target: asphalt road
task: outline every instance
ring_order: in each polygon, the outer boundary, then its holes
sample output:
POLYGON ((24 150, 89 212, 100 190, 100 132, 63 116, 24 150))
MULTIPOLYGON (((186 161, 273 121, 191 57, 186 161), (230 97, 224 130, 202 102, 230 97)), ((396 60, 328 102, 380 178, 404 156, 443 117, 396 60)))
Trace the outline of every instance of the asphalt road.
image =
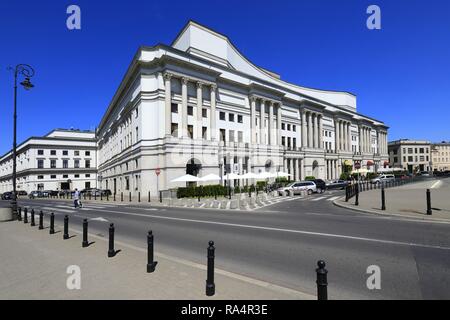
POLYGON ((73 210, 70 201, 48 200, 20 200, 19 204, 43 209, 45 213, 55 212, 57 223, 62 224, 63 215, 69 214, 71 226, 81 230, 81 220, 85 217, 91 219, 88 231, 108 237, 108 223, 113 222, 116 227, 116 239, 146 249, 146 232, 151 229, 155 236, 155 251, 200 263, 206 263, 206 248, 209 240, 214 240, 216 248, 216 267, 312 294, 316 294, 315 271, 317 260, 322 259, 327 262, 329 299, 450 299, 450 223, 431 223, 407 219, 383 217, 363 214, 334 206, 330 200, 344 192, 332 190, 330 194, 314 195, 306 200, 301 198, 272 205, 252 212, 199 209, 151 207, 138 205, 96 204, 84 203, 84 209, 73 210), (378 265, 381 270, 381 289, 369 290, 365 284, 369 275, 366 271, 369 265, 378 265))

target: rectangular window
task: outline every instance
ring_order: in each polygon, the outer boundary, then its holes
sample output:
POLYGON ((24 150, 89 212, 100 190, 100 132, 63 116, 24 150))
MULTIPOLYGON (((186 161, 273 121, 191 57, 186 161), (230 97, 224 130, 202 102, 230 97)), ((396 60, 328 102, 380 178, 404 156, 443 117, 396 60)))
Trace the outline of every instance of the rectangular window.
POLYGON ((85 156, 90 156, 90 151, 85 151, 85 156))
POLYGON ((225 142, 226 140, 226 130, 224 129, 220 129, 220 141, 221 141, 225 142))
POLYGON ((136 141, 138 141, 138 127, 137 126, 135 130, 136 132, 136 136, 135 134, 136 138, 136 141))
POLYGON ((291 129, 291 125, 289 124, 287 124, 287 130, 290 131, 291 129))
POLYGON ((172 103, 171 106, 171 112, 174 113, 178 113, 178 104, 172 103))
POLYGON ((90 168, 90 160, 85 160, 85 168, 90 168))
POLYGON ((75 150, 74 152, 74 156, 79 156, 80 154, 78 150, 75 150))
POLYGON ((281 129, 284 130, 285 130, 285 123, 282 123, 281 125, 281 129))
POLYGON ((291 147, 291 139, 289 136, 287 139, 287 144, 289 150, 291 147))
POLYGON ((56 155, 56 150, 51 150, 50 153, 50 155, 56 155))
POLYGON ((192 106, 188 106, 187 109, 187 114, 192 116, 193 114, 193 107, 192 106))
POLYGON ((187 128, 189 137, 192 139, 193 137, 193 125, 188 125, 187 128))
POLYGON ((242 131, 238 131, 238 142, 241 143, 243 142, 243 132, 242 131))
POLYGON ((75 178, 79 178, 79 174, 75 174, 74 177, 75 178))
POLYGON ((52 159, 51 161, 50 159, 50 168, 52 168, 52 169, 56 168, 56 160, 52 159))
POLYGON ((176 123, 172 123, 171 126, 171 132, 172 136, 176 137, 178 133, 178 124, 176 123))
POLYGON ((39 180, 45 179, 44 178, 44 176, 42 175, 40 175, 36 178, 39 180))
POLYGON ((63 175, 63 178, 66 179, 68 178, 68 175, 63 175))
POLYGON ((52 179, 56 179, 56 175, 51 175, 50 178, 52 179))
POLYGON ((79 159, 75 159, 74 162, 74 168, 79 168, 80 166, 80 160, 79 159))
POLYGON ((138 108, 136 108, 135 111, 135 118, 138 118, 139 112, 138 113, 138 108))
POLYGON ((296 138, 292 138, 293 148, 296 149, 296 138))
POLYGON ((238 123, 243 123, 243 116, 242 115, 238 115, 237 119, 238 121, 238 123))
POLYGON ((43 155, 44 154, 44 150, 38 150, 37 153, 39 155, 43 155))
POLYGON ((90 177, 90 174, 85 174, 85 177, 88 178, 90 177))
POLYGON ((408 148, 408 153, 411 154, 413 153, 413 148, 408 148))
POLYGON ((419 151, 420 153, 424 153, 424 148, 420 148, 419 151))
POLYGON ((282 140, 282 146, 285 146, 285 138, 283 135, 282 140))
POLYGON ((230 122, 234 122, 234 114, 233 113, 229 113, 229 120, 230 122))
POLYGON ((229 130, 229 140, 230 142, 234 142, 234 130, 229 130))
POLYGON ((40 159, 38 160, 37 161, 37 168, 41 169, 44 168, 44 160, 40 159))
POLYGON ((206 140, 207 138, 207 127, 202 127, 202 138, 206 140))
POLYGON ((293 125, 292 128, 295 133, 296 131, 296 125, 293 125))
POLYGON ((69 155, 68 154, 68 151, 67 150, 63 150, 62 154, 65 156, 69 155))
POLYGON ((207 109, 203 108, 202 111, 202 116, 203 118, 207 118, 207 109))
POLYGON ((64 160, 63 161, 63 168, 68 168, 68 160, 66 159, 64 160))
POLYGON ((219 115, 219 119, 221 120, 225 120, 225 112, 220 112, 219 115))

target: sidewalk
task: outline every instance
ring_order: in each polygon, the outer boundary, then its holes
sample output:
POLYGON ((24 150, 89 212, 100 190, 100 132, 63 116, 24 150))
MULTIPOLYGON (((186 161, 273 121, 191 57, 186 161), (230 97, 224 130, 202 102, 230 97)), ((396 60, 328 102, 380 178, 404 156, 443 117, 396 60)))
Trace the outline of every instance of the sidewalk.
POLYGON ((108 239, 89 234, 89 241, 95 242, 87 248, 81 248, 81 235, 75 230, 70 230, 70 239, 62 240, 62 226, 55 225, 56 234, 50 236, 48 228, 40 230, 22 222, 14 221, 0 223, 0 250, 1 254, 0 271, 0 299, 166 299, 256 299, 314 299, 315 297, 290 289, 216 269, 215 276, 216 294, 212 297, 205 296, 206 264, 206 243, 205 247, 205 266, 161 254, 155 253, 155 259, 158 263, 154 273, 146 273, 146 250, 115 241, 115 250, 122 250, 113 258, 107 258, 108 239), (70 265, 78 265, 81 270, 81 290, 69 290, 65 285, 70 274, 65 272, 70 265))
POLYGON ((335 200, 334 204, 341 207, 370 213, 401 216, 411 218, 417 218, 426 220, 441 221, 450 221, 450 188, 440 180, 438 184, 435 180, 406 185, 398 187, 385 189, 385 193, 386 211, 381 210, 381 189, 360 192, 359 197, 359 205, 355 207, 355 197, 353 197, 347 202, 345 202, 345 197, 335 200), (431 199, 432 215, 426 215, 427 210, 426 203, 426 189, 430 187, 431 195, 431 199))

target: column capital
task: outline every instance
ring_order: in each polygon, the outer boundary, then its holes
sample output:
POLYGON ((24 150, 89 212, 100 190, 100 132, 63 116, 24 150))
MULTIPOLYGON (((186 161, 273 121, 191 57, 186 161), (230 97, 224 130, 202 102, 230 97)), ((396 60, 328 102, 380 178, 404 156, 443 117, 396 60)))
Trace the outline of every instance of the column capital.
POLYGON ((172 78, 173 74, 168 72, 164 72, 163 75, 164 79, 166 80, 170 80, 172 78))
POLYGON ((210 86, 212 91, 215 91, 217 88, 217 84, 211 84, 210 86))
POLYGON ((182 80, 182 84, 186 84, 185 85, 188 83, 189 79, 188 77, 182 77, 181 80, 182 80))
POLYGON ((201 88, 200 89, 205 85, 203 82, 199 81, 197 81, 196 84, 197 88, 201 88))
POLYGON ((250 102, 256 102, 257 98, 254 96, 250 96, 249 98, 250 102))

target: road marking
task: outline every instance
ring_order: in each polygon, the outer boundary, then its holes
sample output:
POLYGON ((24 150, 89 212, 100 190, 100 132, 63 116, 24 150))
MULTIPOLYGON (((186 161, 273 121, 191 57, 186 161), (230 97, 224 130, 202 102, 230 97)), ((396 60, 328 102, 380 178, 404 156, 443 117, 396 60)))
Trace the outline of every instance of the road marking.
POLYGON ((310 200, 313 201, 317 201, 327 198, 324 196, 320 196, 320 197, 312 199, 310 200))
POLYGON ((395 245, 408 246, 427 248, 447 250, 450 250, 450 247, 446 247, 440 246, 412 243, 370 238, 360 237, 343 235, 326 233, 314 232, 302 230, 285 229, 281 228, 267 227, 260 226, 239 224, 220 222, 199 220, 195 219, 177 218, 173 217, 143 214, 117 211, 99 210, 100 211, 113 213, 127 215, 138 216, 158 219, 180 221, 198 223, 218 225, 233 227, 253 229, 262 230, 283 232, 326 237, 344 239, 354 240, 395 245))
POLYGON ((51 207, 41 207, 41 209, 43 209, 47 210, 51 212, 58 212, 73 213, 76 211, 74 210, 68 210, 59 208, 51 207))
POLYGON ((341 197, 339 196, 334 196, 336 197, 331 197, 326 200, 328 201, 333 201, 341 197))
POLYGON ((433 184, 431 187, 431 189, 438 188, 439 188, 442 182, 443 181, 439 180, 434 183, 433 184))

